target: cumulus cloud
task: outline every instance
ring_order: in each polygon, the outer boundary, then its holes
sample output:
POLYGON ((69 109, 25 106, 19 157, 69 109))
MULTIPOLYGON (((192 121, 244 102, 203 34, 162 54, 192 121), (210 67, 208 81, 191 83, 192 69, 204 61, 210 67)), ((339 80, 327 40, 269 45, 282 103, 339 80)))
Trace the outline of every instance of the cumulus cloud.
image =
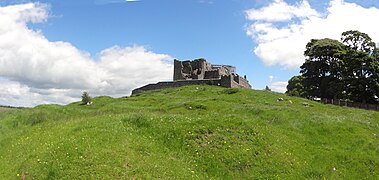
POLYGON ((287 81, 277 81, 275 76, 271 75, 268 77, 269 81, 269 88, 273 91, 283 93, 288 89, 286 88, 288 83, 287 81))
POLYGON ((311 8, 310 4, 306 1, 302 1, 292 6, 288 4, 282 0, 275 0, 274 2, 266 7, 264 7, 260 9, 253 9, 246 11, 247 19, 251 20, 255 20, 276 21, 286 21, 290 20, 294 17, 304 18, 309 17, 315 16, 319 16, 319 14, 315 10, 311 8))
POLYGON ((49 7, 43 4, 35 3, 24 4, 0 7, 0 72, 2 91, 0 95, 0 103, 12 105, 25 106, 33 106, 42 103, 58 103, 62 104, 77 100, 83 90, 87 90, 94 95, 102 95, 121 96, 128 95, 133 88, 143 85, 149 82, 153 82, 161 80, 170 80, 172 73, 172 68, 171 57, 168 55, 155 53, 147 50, 143 46, 124 47, 114 46, 100 52, 96 60, 92 59, 89 53, 76 48, 70 43, 61 41, 53 42, 49 41, 40 31, 36 31, 28 28, 27 23, 39 23, 47 21, 49 11, 49 7))
POLYGON ((8 105, 20 107, 29 106, 34 106, 34 105, 51 103, 58 104, 65 104, 79 100, 76 96, 82 92, 79 90, 57 89, 36 89, 22 84, 18 82, 6 80, 7 79, 0 79, 0 105, 8 105), (71 96, 68 95, 71 94, 71 96))
POLYGON ((279 81, 275 82, 272 82, 269 87, 270 87, 271 90, 277 92, 283 93, 286 92, 287 88, 287 86, 288 82, 284 81, 279 81))
POLYGON ((257 9, 250 9, 246 11, 246 17, 251 23, 247 28, 246 33, 258 44, 254 49, 254 53, 267 65, 278 65, 289 68, 299 67, 305 60, 303 53, 305 49, 305 45, 312 39, 327 38, 340 39, 341 33, 348 30, 357 30, 369 34, 375 42, 379 42, 379 33, 377 30, 378 27, 375 22, 375 18, 379 16, 379 9, 375 7, 366 8, 354 3, 349 3, 342 0, 331 0, 325 12, 318 12, 305 0, 292 5, 282 0, 275 0, 267 6, 257 9))

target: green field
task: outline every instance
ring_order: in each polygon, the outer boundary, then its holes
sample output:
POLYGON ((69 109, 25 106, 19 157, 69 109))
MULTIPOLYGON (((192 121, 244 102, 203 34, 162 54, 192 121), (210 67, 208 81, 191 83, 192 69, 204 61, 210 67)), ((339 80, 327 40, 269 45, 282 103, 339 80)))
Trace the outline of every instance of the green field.
POLYGON ((12 108, 0 107, 0 113, 3 112, 14 110, 12 108))
POLYGON ((283 94, 264 91, 241 89, 230 89, 208 86, 189 86, 180 88, 149 92, 137 96, 116 99, 108 97, 94 97, 92 106, 84 106, 77 102, 65 106, 55 105, 43 105, 28 109, 17 109, 10 111, 0 111, 0 179, 20 179, 22 175, 28 179, 203 179, 379 179, 379 112, 321 104, 294 97, 288 97, 283 94), (309 107, 304 106, 303 102, 310 103, 309 107), (278 97, 285 100, 278 102, 278 97))

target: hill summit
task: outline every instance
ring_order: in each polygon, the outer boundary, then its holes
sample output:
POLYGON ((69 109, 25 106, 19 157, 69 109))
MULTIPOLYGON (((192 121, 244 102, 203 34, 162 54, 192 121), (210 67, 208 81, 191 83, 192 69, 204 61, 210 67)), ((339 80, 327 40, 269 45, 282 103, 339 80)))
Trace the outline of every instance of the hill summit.
POLYGON ((0 179, 134 179, 300 179, 379 179, 379 112, 321 104, 294 97, 289 97, 279 93, 246 89, 234 89, 211 86, 194 85, 146 92, 127 98, 95 97, 91 106, 81 105, 80 101, 65 106, 55 105, 43 105, 28 109, 9 109, 0 112, 0 164, 0 179))

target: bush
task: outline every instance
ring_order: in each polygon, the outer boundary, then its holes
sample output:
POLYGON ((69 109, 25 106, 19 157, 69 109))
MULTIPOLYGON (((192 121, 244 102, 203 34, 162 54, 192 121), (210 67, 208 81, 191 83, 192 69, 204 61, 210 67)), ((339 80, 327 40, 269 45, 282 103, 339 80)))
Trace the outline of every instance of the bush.
POLYGON ((93 103, 91 102, 92 98, 90 97, 88 92, 83 92, 82 97, 83 106, 84 105, 93 103))

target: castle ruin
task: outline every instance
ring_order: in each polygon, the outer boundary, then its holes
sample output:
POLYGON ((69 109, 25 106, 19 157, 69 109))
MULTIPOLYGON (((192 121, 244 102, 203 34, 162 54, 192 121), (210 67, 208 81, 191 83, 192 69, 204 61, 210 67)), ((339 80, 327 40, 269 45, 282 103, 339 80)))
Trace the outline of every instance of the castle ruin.
POLYGON ((251 87, 246 77, 242 77, 237 74, 235 66, 225 65, 213 65, 209 63, 204 59, 196 59, 192 61, 188 60, 184 61, 180 61, 175 59, 174 62, 174 68, 173 81, 167 82, 159 82, 155 84, 149 84, 139 88, 133 90, 131 94, 137 94, 141 92, 166 88, 180 87, 180 86, 201 84, 208 85, 215 85, 224 87, 229 88, 251 88, 251 87))

